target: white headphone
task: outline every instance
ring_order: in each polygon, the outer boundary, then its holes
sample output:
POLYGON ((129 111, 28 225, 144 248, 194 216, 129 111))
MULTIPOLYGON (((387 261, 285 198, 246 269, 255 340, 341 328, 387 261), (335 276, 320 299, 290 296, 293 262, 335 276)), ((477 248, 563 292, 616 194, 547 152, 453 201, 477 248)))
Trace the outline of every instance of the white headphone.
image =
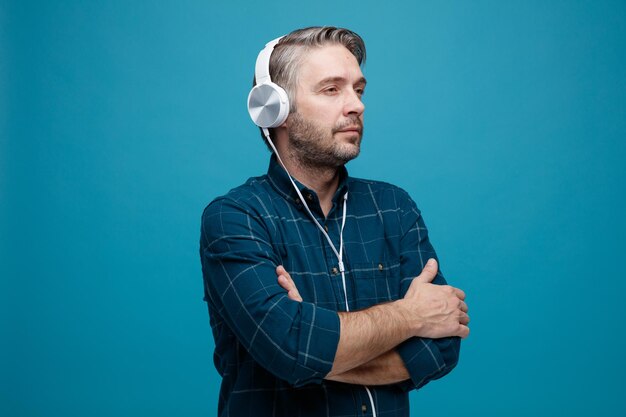
POLYGON ((259 54, 256 61, 255 72, 256 85, 252 89, 249 94, 247 103, 250 116, 254 123, 261 128, 272 128, 280 126, 287 118, 289 111, 289 102, 287 93, 284 89, 271 81, 269 69, 269 64, 271 55, 275 46, 282 37, 282 36, 267 43, 265 47, 259 54))

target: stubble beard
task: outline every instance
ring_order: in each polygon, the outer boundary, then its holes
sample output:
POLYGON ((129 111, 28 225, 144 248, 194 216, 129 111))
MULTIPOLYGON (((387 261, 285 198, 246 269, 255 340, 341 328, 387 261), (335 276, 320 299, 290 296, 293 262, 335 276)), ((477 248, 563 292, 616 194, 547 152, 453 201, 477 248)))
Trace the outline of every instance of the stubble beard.
POLYGON ((289 137, 291 156, 300 164, 308 168, 336 168, 342 166, 359 155, 360 151, 360 144, 363 133, 363 125, 358 116, 351 117, 345 122, 335 126, 330 130, 304 118, 297 112, 290 114, 289 127, 289 137), (334 134, 349 126, 360 126, 360 132, 359 137, 348 142, 341 142, 334 138, 334 134))

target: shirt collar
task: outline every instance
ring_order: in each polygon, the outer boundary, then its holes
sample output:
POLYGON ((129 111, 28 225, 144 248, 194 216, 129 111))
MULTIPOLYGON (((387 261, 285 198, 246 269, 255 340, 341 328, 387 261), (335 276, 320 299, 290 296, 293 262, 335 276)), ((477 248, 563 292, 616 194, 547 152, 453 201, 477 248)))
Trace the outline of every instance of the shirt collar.
MULTIPOLYGON (((274 188, 284 197, 289 201, 301 207, 299 198, 285 170, 277 160, 276 156, 272 154, 269 165, 267 175, 274 188)), ((346 167, 342 166, 339 173, 340 176, 338 188, 333 198, 334 204, 348 192, 348 173, 346 167)), ((319 206, 319 201, 316 192, 303 184, 293 177, 293 179, 303 196, 310 201, 315 201, 319 206)))

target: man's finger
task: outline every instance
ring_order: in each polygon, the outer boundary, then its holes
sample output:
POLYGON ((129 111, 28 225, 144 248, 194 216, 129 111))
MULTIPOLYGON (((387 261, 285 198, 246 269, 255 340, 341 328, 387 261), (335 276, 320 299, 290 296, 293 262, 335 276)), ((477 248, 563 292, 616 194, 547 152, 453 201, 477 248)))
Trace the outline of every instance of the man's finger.
POLYGON ((467 326, 469 324, 470 320, 469 314, 468 316, 467 313, 462 313, 459 319, 459 323, 460 323, 467 326))
POLYGON ((437 275, 438 267, 437 262, 434 258, 430 258, 424 267, 420 275, 416 277, 416 280, 423 283, 431 283, 437 275))
POLYGON ((278 278, 278 282, 281 286, 283 288, 287 291, 287 295, 291 300, 300 302, 304 300, 301 297, 297 288, 291 279, 288 278, 284 275, 280 275, 278 278))
POLYGON ((465 298, 466 296, 464 291, 458 288, 454 288, 456 296, 461 300, 465 300, 465 298))
POLYGON ((279 265, 276 269, 276 273, 278 277, 282 275, 283 276, 285 277, 286 281, 290 286, 289 288, 285 288, 285 286, 282 287, 286 289, 286 290, 290 290, 291 286, 295 287, 295 284, 292 279, 290 275, 282 265, 279 265))
POLYGON ((287 291, 290 291, 292 288, 292 286, 290 282, 286 276, 284 275, 279 275, 277 278, 277 280, 280 286, 287 291))
POLYGON ((460 326, 459 330, 457 334, 458 336, 464 339, 468 337, 470 332, 470 330, 468 326, 460 324, 460 326))
POLYGON ((279 275, 289 275, 285 268, 284 269, 283 265, 278 265, 276 268, 276 274, 279 275))
POLYGON ((285 269, 281 264, 276 268, 276 272, 278 276, 277 278, 279 285, 287 291, 289 298, 295 301, 303 301, 296 286, 289 273, 285 269))
POLYGON ((288 292, 288 296, 291 300, 299 302, 302 302, 303 300, 299 293, 297 289, 293 289, 288 292))
POLYGON ((279 284, 286 290, 289 291, 294 288, 295 288, 295 284, 292 279, 290 275, 281 264, 276 268, 276 272, 279 284))

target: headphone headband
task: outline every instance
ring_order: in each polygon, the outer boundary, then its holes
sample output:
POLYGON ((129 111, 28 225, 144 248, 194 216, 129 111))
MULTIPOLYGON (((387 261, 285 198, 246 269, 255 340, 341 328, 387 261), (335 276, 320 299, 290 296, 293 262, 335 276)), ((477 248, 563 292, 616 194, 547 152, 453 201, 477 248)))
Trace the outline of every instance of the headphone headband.
POLYGON ((271 56, 273 50, 276 45, 284 36, 282 36, 267 43, 265 47, 259 54, 256 61, 255 69, 255 73, 256 85, 263 84, 267 82, 271 82, 269 68, 269 64, 271 56))

